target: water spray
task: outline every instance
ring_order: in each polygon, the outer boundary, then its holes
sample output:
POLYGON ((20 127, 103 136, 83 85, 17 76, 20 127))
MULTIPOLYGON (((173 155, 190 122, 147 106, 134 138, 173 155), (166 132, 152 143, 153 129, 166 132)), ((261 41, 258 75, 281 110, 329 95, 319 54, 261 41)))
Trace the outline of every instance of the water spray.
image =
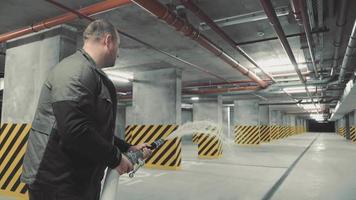
MULTIPOLYGON (((143 166, 144 166, 145 162, 143 158, 144 155, 142 151, 138 151, 134 152, 129 152, 126 154, 125 154, 128 158, 134 165, 135 166, 133 170, 130 172, 129 173, 129 177, 132 178, 133 178, 135 173, 143 166)), ((164 144, 165 140, 164 139, 161 139, 157 140, 152 143, 151 143, 150 147, 147 147, 151 150, 154 150, 158 148, 164 144)))

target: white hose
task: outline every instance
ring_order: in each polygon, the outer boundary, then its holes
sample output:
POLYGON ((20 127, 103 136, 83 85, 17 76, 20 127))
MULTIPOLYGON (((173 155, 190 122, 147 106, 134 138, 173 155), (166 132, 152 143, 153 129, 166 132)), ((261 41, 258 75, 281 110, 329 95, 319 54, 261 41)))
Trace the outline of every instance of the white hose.
POLYGON ((118 173, 115 169, 109 169, 109 167, 106 171, 106 176, 104 176, 104 178, 100 200, 116 200, 118 199, 119 183, 119 179, 120 175, 118 173))

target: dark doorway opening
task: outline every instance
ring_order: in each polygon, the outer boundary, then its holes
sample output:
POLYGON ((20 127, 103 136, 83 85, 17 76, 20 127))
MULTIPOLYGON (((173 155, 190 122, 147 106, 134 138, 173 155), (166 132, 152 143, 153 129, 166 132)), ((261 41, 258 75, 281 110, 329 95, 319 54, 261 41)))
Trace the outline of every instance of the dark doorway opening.
POLYGON ((311 132, 335 132, 335 126, 334 122, 318 122, 314 120, 309 120, 308 123, 308 130, 311 132))

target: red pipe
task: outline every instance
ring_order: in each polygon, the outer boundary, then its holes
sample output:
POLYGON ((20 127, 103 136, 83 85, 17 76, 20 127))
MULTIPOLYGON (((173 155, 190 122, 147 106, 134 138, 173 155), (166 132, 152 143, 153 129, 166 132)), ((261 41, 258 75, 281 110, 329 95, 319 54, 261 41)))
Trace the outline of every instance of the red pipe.
POLYGON ((168 24, 172 26, 178 31, 182 33, 186 36, 198 42, 202 46, 220 58, 226 63, 230 65, 234 68, 238 70, 243 74, 256 82, 260 87, 265 88, 268 86, 268 83, 264 81, 254 73, 240 64, 233 58, 212 42, 206 36, 202 34, 195 28, 191 24, 177 16, 177 14, 173 12, 164 5, 156 0, 131 0, 135 3, 153 15, 157 16, 160 19, 164 21, 168 24))
MULTIPOLYGON (((31 33, 40 31, 46 29, 69 22, 78 18, 78 16, 72 13, 67 13, 62 15, 45 20, 38 23, 32 24, 31 26, 22 28, 11 32, 5 33, 0 35, 0 42, 4 42, 8 40, 14 39, 25 35, 31 33)), ((129 0, 107 0, 102 2, 91 5, 81 9, 78 11, 85 15, 89 16, 94 14, 112 9, 131 3, 131 1, 129 0)))

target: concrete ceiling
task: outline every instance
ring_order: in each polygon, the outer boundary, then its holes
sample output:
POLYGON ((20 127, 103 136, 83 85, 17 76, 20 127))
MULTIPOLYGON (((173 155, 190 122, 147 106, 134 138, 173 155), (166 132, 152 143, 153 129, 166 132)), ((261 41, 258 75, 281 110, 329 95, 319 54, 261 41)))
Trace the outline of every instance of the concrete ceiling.
MULTIPOLYGON (((136 5, 129 4, 94 17, 108 19, 120 29, 157 47, 217 74, 231 81, 247 80, 243 75, 191 40, 185 37, 163 22, 146 12, 136 5)), ((191 67, 156 52, 136 42, 123 37, 120 48, 120 56, 116 64, 118 70, 132 72, 149 70, 158 68, 175 67, 183 70, 183 83, 220 82, 222 81, 196 70, 191 67)), ((64 13, 60 9, 42 0, 6 0, 0 2, 0 11, 2 18, 0 22, 0 34, 64 13)), ((218 19, 263 10, 258 0, 195 0, 194 2, 213 19, 218 19)), ((280 65, 288 65, 290 62, 278 39, 270 41, 262 42, 240 46, 261 66, 280 65)), ((277 36, 267 19, 247 23, 223 27, 224 31, 238 43, 254 40, 263 39, 277 36)), ((334 38, 336 14, 338 9, 337 1, 333 1, 335 6, 332 16, 329 9, 331 0, 326 0, 324 4, 324 26, 330 30, 324 34, 324 48, 315 52, 317 59, 322 54, 325 61, 320 68, 326 70, 330 70, 333 51, 332 43, 334 38)), ((201 31, 237 60, 244 66, 253 70, 255 69, 252 65, 212 31, 201 31)), ((286 34, 293 34, 302 32, 291 13, 286 16, 278 17, 286 34)), ((298 63, 306 62, 305 56, 310 57, 303 52, 300 37, 293 37, 288 39, 298 63)), ((356 1, 350 1, 348 16, 343 38, 347 41, 355 18, 355 13, 352 8, 356 8, 356 1)), ((57 0, 73 9, 78 9, 101 1, 99 0, 81 0, 73 1, 57 0)), ((274 7, 290 7, 290 0, 272 0, 274 7)), ((186 14, 190 22, 197 27, 201 21, 187 10, 186 14)), ((264 97, 270 97, 291 100, 285 94, 263 93, 264 97)), ((68 24, 82 30, 88 22, 77 20, 68 24)), ((179 5, 179 0, 160 0, 161 3, 179 5)), ((346 42, 343 43, 340 56, 345 52, 346 42)), ((130 85, 121 85, 124 90, 130 89, 130 85)), ((314 34, 314 40, 318 46, 318 37, 314 34)), ((306 97, 305 93, 297 97, 306 97)), ((266 78, 263 74, 259 74, 262 78, 266 78)), ((229 98, 231 98, 231 94, 226 94, 229 98)), ((318 12, 315 6, 313 11, 318 12)), ((287 108, 294 110, 291 106, 287 108)))

